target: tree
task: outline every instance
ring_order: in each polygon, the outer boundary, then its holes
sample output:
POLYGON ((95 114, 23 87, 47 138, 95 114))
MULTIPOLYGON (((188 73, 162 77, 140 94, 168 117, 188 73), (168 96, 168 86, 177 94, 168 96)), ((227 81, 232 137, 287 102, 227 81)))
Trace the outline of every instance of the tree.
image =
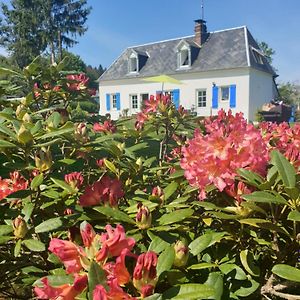
POLYGON ((90 12, 90 7, 87 6, 87 0, 11 0, 10 6, 2 3, 1 7, 3 18, 0 24, 0 45, 4 46, 16 61, 21 68, 29 64, 34 58, 42 53, 49 48, 51 55, 51 62, 54 64, 57 52, 59 62, 63 56, 63 47, 70 47, 77 43, 76 36, 81 35, 87 30, 85 23, 90 12))
POLYGON ((2 2, 1 8, 3 17, 0 27, 0 44, 6 48, 11 55, 12 60, 15 60, 18 66, 22 68, 27 65, 37 56, 46 49, 46 44, 41 29, 40 25, 43 21, 42 15, 39 13, 42 6, 42 0, 12 0, 10 7, 2 2))
POLYGON ((272 65, 273 59, 273 55, 277 52, 270 47, 269 46, 266 42, 262 41, 263 42, 258 42, 259 47, 262 51, 266 58, 270 64, 271 65, 272 65))
POLYGON ((300 101, 300 88, 293 84, 289 82, 286 83, 281 83, 278 88, 280 97, 281 99, 284 103, 297 105, 299 109, 300 101))

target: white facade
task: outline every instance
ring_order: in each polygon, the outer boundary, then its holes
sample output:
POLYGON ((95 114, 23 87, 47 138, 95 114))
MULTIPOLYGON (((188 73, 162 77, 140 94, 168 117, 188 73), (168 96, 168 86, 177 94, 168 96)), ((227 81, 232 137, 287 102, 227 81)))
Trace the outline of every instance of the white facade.
MULTIPOLYGON (((256 70, 250 67, 231 69, 203 72, 178 74, 169 75, 179 80, 183 83, 179 85, 165 83, 163 90, 166 91, 179 90, 179 104, 192 111, 196 111, 198 116, 204 116, 215 115, 219 109, 223 108, 227 111, 230 107, 230 101, 226 99, 227 91, 233 92, 229 87, 234 86, 235 98, 235 107, 231 107, 233 112, 243 112, 245 118, 249 120, 254 120, 256 111, 261 108, 263 104, 268 102, 274 98, 273 83, 272 75, 268 73, 256 70), (217 107, 213 109, 213 86, 218 87, 218 96, 217 107), (222 101, 222 91, 224 92, 222 101)), ((100 97, 100 115, 110 114, 112 119, 118 119, 126 110, 128 115, 135 114, 140 111, 140 106, 144 97, 153 95, 162 90, 162 83, 152 83, 144 81, 140 78, 133 78, 121 80, 100 81, 99 95, 100 97), (116 102, 117 97, 119 97, 119 106, 116 102), (108 97, 110 103, 107 105, 108 97)))

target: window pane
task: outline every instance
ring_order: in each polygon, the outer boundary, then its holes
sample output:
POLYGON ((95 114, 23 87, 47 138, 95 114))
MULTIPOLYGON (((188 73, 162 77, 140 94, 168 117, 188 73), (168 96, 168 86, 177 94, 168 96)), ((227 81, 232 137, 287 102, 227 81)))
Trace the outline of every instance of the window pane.
POLYGON ((138 96, 136 95, 131 95, 131 105, 132 109, 138 109, 138 96))
POLYGON ((229 100, 229 87, 222 87, 221 90, 221 99, 222 101, 226 101, 229 100))
POLYGON ((112 97, 112 108, 117 108, 117 103, 116 94, 113 94, 112 97))
POLYGON ((198 107, 206 107, 206 90, 199 90, 198 93, 198 107))

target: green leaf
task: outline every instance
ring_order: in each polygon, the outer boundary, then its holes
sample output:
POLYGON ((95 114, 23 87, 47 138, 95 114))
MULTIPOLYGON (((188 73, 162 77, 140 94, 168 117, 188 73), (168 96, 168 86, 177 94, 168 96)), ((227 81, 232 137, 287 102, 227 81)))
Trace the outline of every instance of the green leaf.
POLYGON ((172 245, 170 245, 159 255, 157 265, 157 276, 160 276, 163 272, 168 271, 170 270, 174 261, 175 255, 174 246, 172 245))
POLYGON ((282 264, 277 264, 272 268, 272 272, 278 276, 280 277, 291 281, 300 282, 300 269, 288 265, 282 264))
POLYGON ((162 297, 163 300, 171 299, 176 300, 195 300, 206 299, 212 296, 214 296, 215 292, 214 288, 204 284, 184 284, 182 285, 173 287, 165 292, 162 297))
POLYGON ((37 139, 44 139, 51 138, 63 135, 69 133, 73 133, 74 131, 74 124, 71 122, 67 122, 67 123, 58 129, 53 129, 51 132, 47 133, 37 139))
POLYGON ((158 236, 155 235, 149 231, 148 230, 148 234, 152 241, 151 242, 149 246, 149 251, 154 251, 155 253, 159 253, 165 250, 170 244, 158 236))
POLYGON ((189 208, 185 209, 183 209, 177 210, 167 214, 164 214, 161 218, 156 221, 158 221, 160 225, 166 225, 182 221, 187 218, 193 215, 194 211, 193 209, 189 208))
POLYGON ((260 269, 256 266, 254 264, 254 257, 252 253, 248 249, 246 250, 242 250, 240 253, 240 259, 242 263, 243 266, 247 272, 253 276, 259 276, 260 274, 260 269))
POLYGON ((10 225, 0 225, 0 236, 6 235, 12 232, 13 231, 13 227, 10 225))
POLYGON ((58 186, 65 190, 69 193, 72 194, 76 192, 71 186, 64 181, 62 180, 56 179, 51 177, 50 179, 58 186))
POLYGON ((233 277, 237 280, 245 280, 247 279, 247 275, 246 274, 241 267, 237 266, 236 264, 230 263, 225 263, 221 265, 220 264, 219 268, 223 274, 227 275, 229 273, 233 271, 235 271, 235 277, 233 277))
POLYGON ((92 262, 89 269, 88 275, 89 293, 89 299, 93 299, 93 292, 96 285, 100 284, 105 287, 106 287, 106 275, 104 271, 100 266, 100 265, 93 261, 92 262))
POLYGON ((176 170, 174 173, 170 174, 169 178, 172 179, 174 179, 179 178, 184 176, 184 170, 180 169, 181 170, 176 170))
POLYGON ((247 180, 247 184, 248 183, 254 186, 257 186, 263 182, 263 178, 259 175, 251 171, 244 169, 240 168, 242 169, 238 169, 237 173, 243 178, 247 180))
POLYGON ((207 248, 218 242, 220 242, 222 239, 227 233, 225 232, 208 232, 192 241, 189 246, 190 250, 190 251, 193 255, 197 255, 207 248))
POLYGON ((14 250, 14 256, 17 257, 19 256, 21 249, 22 240, 18 240, 15 245, 14 250))
POLYGON ((135 224, 135 221, 132 219, 125 213, 121 211, 116 208, 113 208, 105 206, 94 207, 93 209, 108 217, 110 217, 115 220, 118 221, 127 222, 125 223, 135 224))
POLYGON ((271 153, 271 163, 276 167, 284 185, 287 187, 295 187, 296 179, 296 173, 295 169, 291 163, 278 151, 274 149, 271 153))
POLYGON ((106 159, 104 159, 104 162, 105 166, 115 174, 118 174, 118 172, 114 164, 108 160, 106 159))
POLYGON ((174 181, 172 181, 164 190, 164 199, 166 200, 172 196, 176 190, 178 186, 178 183, 174 181))
POLYGON ((298 211, 294 211, 296 210, 292 211, 291 211, 288 216, 287 219, 289 220, 296 221, 300 222, 300 212, 298 211))
POLYGON ((210 296, 209 299, 221 300, 221 299, 223 292, 223 277, 221 273, 219 272, 213 272, 211 273, 210 273, 206 282, 205 283, 205 284, 214 288, 215 293, 214 294, 211 298, 210 296))
POLYGON ((7 236, 0 236, 0 245, 3 244, 4 244, 13 239, 15 237, 7 236))
POLYGON ((22 210, 22 214, 24 215, 24 219, 27 223, 30 218, 34 208, 34 203, 28 201, 28 202, 25 203, 23 208, 22 210))
POLYGON ((248 218, 249 219, 245 219, 239 220, 240 223, 249 225, 254 227, 266 229, 272 231, 281 232, 289 236, 289 234, 280 227, 270 221, 264 219, 248 218))
POLYGON ((6 141, 2 139, 0 141, 0 148, 11 148, 16 147, 16 145, 10 142, 6 141))
POLYGON ((43 183, 43 179, 44 179, 43 173, 40 174, 33 178, 32 182, 31 183, 31 189, 35 189, 43 183))
POLYGON ((188 267, 188 269, 197 270, 205 269, 210 268, 214 268, 218 266, 218 265, 214 263, 203 262, 201 263, 192 265, 188 267))
POLYGON ((13 70, 2 67, 0 67, 0 75, 14 75, 19 77, 23 77, 21 74, 13 70))
POLYGON ((26 239, 28 240, 23 240, 24 245, 29 249, 29 250, 38 252, 45 251, 46 247, 45 248, 45 244, 40 241, 33 239, 26 239))
POLYGON ((47 232, 55 230, 63 225, 62 219, 58 217, 59 218, 55 218, 49 219, 41 223, 35 227, 35 232, 38 233, 47 232))
POLYGON ((47 277, 49 281, 49 285, 56 287, 59 286, 66 284, 73 284, 74 279, 73 276, 69 275, 49 275, 51 276, 47 276, 47 277))
POLYGON ((45 272, 41 269, 34 266, 27 266, 29 267, 25 267, 21 269, 23 271, 21 272, 25 274, 34 273, 41 273, 45 272))
POLYGON ((242 198, 248 201, 258 202, 263 203, 268 203, 281 204, 285 205, 289 203, 280 195, 278 194, 273 194, 268 192, 260 191, 256 191, 250 194, 244 195, 243 194, 242 198))
POLYGON ((234 295, 241 297, 247 297, 254 293, 258 288, 260 284, 257 282, 253 280, 251 280, 246 283, 246 284, 250 283, 250 286, 243 286, 236 291, 235 290, 234 295))

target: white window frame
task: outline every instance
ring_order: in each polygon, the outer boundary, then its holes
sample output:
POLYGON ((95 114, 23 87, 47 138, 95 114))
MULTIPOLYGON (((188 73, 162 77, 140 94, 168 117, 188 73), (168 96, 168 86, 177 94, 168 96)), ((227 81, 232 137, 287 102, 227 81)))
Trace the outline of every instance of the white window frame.
POLYGON ((138 73, 139 64, 138 61, 138 56, 134 53, 132 53, 129 58, 129 62, 128 60, 129 66, 129 73, 138 73))
POLYGON ((178 60, 179 68, 189 68, 191 65, 191 51, 189 47, 185 45, 178 50, 178 60), (188 63, 185 63, 186 62, 188 63))
POLYGON ((207 89, 203 88, 201 89, 197 89, 196 92, 196 107, 199 108, 206 108, 207 106, 207 89), (205 103, 205 105, 198 105, 201 103, 205 103), (200 93, 205 93, 205 95, 200 95, 200 93))
POLYGON ((111 102, 111 106, 112 110, 117 110, 117 95, 115 94, 111 94, 110 96, 111 102))
POLYGON ((261 65, 264 65, 264 62, 263 58, 264 56, 258 49, 252 48, 252 52, 255 60, 256 62, 257 63, 261 65))
POLYGON ((230 86, 228 85, 223 85, 225 86, 220 86, 219 89, 219 93, 218 98, 220 102, 229 102, 230 98, 230 86), (222 90, 226 88, 227 90, 228 88, 228 99, 223 99, 222 96, 223 95, 222 90))
POLYGON ((149 100, 149 93, 140 93, 140 102, 142 103, 147 100, 149 100), (147 98, 145 99, 143 99, 143 95, 147 95, 147 98))
POLYGON ((130 94, 130 106, 132 110, 137 110, 139 109, 139 105, 138 94, 130 94), (136 107, 134 107, 133 103, 134 99, 136 102, 136 107), (134 98, 135 96, 135 100, 134 98))

